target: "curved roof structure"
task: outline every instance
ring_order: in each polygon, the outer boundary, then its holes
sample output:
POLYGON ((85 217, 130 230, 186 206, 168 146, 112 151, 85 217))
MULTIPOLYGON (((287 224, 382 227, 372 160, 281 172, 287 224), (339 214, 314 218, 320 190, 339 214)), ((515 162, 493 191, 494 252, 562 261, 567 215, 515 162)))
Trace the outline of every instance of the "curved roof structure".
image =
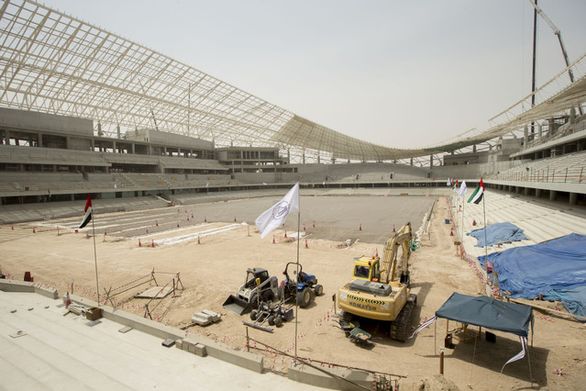
MULTIPOLYGON (((429 148, 415 149, 400 149, 381 146, 351 137, 308 120, 235 87, 181 62, 131 41, 36 2, 27 0, 2 0, 0 8, 0 106, 94 119, 100 131, 113 135, 117 128, 154 128, 215 141, 219 146, 236 145, 274 146, 292 150, 294 154, 322 152, 336 158, 366 160, 388 160, 427 155, 451 150, 484 141, 504 133, 533 115, 531 110, 523 116, 476 135, 429 148)), ((532 109, 535 114, 544 115, 554 109, 566 109, 577 101, 584 102, 585 89, 583 77, 572 87, 561 92, 553 103, 543 102, 543 110, 532 109)))

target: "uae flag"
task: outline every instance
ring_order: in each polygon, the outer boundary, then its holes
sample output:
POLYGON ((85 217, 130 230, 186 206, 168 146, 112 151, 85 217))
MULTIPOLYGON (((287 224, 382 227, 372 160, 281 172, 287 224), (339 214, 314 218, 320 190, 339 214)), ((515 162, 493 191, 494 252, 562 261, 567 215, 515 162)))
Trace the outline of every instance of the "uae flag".
POLYGON ((80 229, 84 228, 91 220, 92 216, 92 205, 91 196, 88 194, 85 205, 84 214, 85 212, 82 222, 80 223, 79 228, 80 229))
POLYGON ((482 199, 483 199, 483 195, 485 190, 485 187, 482 178, 481 178, 478 186, 469 198, 467 202, 472 203, 479 204, 482 199))

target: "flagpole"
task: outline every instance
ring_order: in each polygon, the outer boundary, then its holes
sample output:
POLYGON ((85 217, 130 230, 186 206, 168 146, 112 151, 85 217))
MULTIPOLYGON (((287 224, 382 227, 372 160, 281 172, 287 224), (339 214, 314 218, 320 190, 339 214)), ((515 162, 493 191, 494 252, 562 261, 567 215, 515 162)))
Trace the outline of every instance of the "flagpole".
POLYGON ((91 218, 92 222, 92 229, 93 239, 94 255, 95 271, 96 283, 97 303, 99 308, 100 302, 99 286, 98 277, 97 254, 96 247, 96 237, 95 233, 94 216, 93 205, 92 207, 92 214, 91 218))
MULTIPOLYGON (((300 238, 301 240, 300 233, 300 195, 298 198, 297 231, 298 240, 297 241, 297 249, 296 264, 297 274, 296 281, 299 282, 299 265, 300 243, 300 238)), ((295 331, 294 348, 294 352, 295 360, 297 360, 297 351, 298 329, 298 302, 299 301, 295 300, 296 305, 295 306, 295 331)))
POLYGON ((488 280, 488 264, 487 243, 487 235, 486 214, 485 203, 486 195, 486 191, 483 191, 483 200, 482 198, 483 206, 484 234, 484 238, 485 258, 485 269, 487 277, 487 282, 488 280))
POLYGON ((462 207, 461 226, 461 242, 463 246, 464 236, 464 211, 465 201, 465 197, 462 197, 462 207))

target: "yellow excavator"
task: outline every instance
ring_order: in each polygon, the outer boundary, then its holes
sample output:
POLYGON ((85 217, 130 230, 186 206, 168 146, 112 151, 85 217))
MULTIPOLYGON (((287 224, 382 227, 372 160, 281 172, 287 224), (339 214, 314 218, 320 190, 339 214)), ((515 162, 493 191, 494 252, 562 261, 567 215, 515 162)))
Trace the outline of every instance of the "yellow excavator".
POLYGON ((409 337, 412 315, 417 303, 417 296, 410 293, 409 259, 411 254, 412 229, 409 222, 391 235, 386 242, 382 262, 378 256, 368 257, 363 256, 354 259, 353 279, 338 290, 338 306, 343 312, 344 318, 350 318, 354 315, 359 317, 381 321, 390 322, 390 338, 403 342, 409 337))

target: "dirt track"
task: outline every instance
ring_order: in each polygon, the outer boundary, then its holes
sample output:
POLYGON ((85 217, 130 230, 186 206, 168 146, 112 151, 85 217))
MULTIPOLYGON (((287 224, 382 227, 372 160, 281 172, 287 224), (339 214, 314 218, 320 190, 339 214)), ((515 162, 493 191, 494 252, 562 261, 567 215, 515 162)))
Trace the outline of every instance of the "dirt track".
MULTIPOLYGON (((332 295, 340 285, 350 278, 352 257, 373 254, 376 248, 382 253, 382 232, 394 224, 401 225, 403 221, 387 220, 388 216, 401 216, 410 197, 367 197, 367 204, 348 197, 312 197, 317 200, 313 207, 309 201, 303 216, 315 217, 316 228, 308 243, 309 249, 301 248, 301 261, 306 271, 316 274, 325 288, 325 295, 316 299, 316 305, 299 313, 299 354, 320 360, 404 375, 411 381, 438 373, 438 358, 434 354, 434 328, 428 329, 406 344, 396 343, 383 337, 384 330, 377 330, 374 347, 365 350, 350 343, 329 319, 333 311, 332 295), (338 242, 317 238, 331 235, 334 229, 328 227, 340 227, 337 238, 344 239, 353 235, 373 235, 376 244, 361 242, 348 249, 336 249, 338 242), (363 231, 358 231, 355 219, 364 219, 363 231)), ((204 239, 200 246, 193 242, 154 248, 138 248, 136 241, 98 240, 100 283, 102 287, 117 286, 149 272, 153 267, 158 271, 180 272, 186 289, 179 298, 165 300, 154 313, 166 324, 183 325, 196 310, 206 308, 225 313, 221 323, 205 328, 191 328, 190 332, 205 334, 235 347, 242 348, 244 344, 244 330, 241 317, 225 312, 221 306, 224 299, 242 283, 245 267, 262 266, 279 276, 285 263, 295 258, 296 244, 282 242, 282 231, 276 234, 281 243, 271 244, 271 237, 261 240, 256 233, 248 237, 246 227, 204 239)), ((58 236, 52 231, 33 234, 29 226, 17 226, 14 231, 4 225, 0 230, 1 269, 19 278, 26 269, 32 271, 36 281, 55 286, 62 292, 73 282, 76 293, 91 297, 96 297, 91 241, 82 234, 69 234, 58 236)), ((449 226, 442 223, 447 214, 447 202, 442 199, 436 209, 430 231, 430 239, 424 238, 421 248, 413 254, 412 282, 420 305, 418 316, 422 319, 428 317, 455 291, 476 295, 482 288, 471 267, 457 257, 449 235, 449 226)), ((534 377, 541 388, 569 390, 579 389, 586 381, 584 348, 585 326, 580 324, 561 320, 536 313, 534 347, 531 351, 534 377), (560 368, 564 374, 559 376, 553 372, 560 368)), ((465 341, 460 342, 455 350, 446 350, 446 377, 463 389, 519 389, 529 387, 527 361, 523 360, 509 365, 501 376, 500 368, 507 359, 519 351, 519 342, 513 336, 497 332, 497 344, 491 344, 480 340, 472 363, 473 334, 465 341)), ((292 351, 293 324, 289 323, 271 335, 252 329, 251 336, 282 350, 292 351)), ((121 306, 142 315, 144 301, 130 300, 121 306)), ((442 344, 446 325, 444 320, 437 323, 437 353, 442 344)), ((268 361, 275 370, 283 370, 288 364, 283 360, 269 355, 268 361)), ((409 217, 416 227, 425 209, 424 205, 409 217)), ((226 208, 239 206, 238 201, 222 204, 221 210, 231 215, 226 208)), ((270 205, 272 199, 261 199, 254 208, 270 205)), ((243 203, 246 213, 256 215, 249 204, 243 203)), ((314 219, 303 220, 310 232, 314 219)), ((431 198, 413 197, 431 205, 431 198)))

